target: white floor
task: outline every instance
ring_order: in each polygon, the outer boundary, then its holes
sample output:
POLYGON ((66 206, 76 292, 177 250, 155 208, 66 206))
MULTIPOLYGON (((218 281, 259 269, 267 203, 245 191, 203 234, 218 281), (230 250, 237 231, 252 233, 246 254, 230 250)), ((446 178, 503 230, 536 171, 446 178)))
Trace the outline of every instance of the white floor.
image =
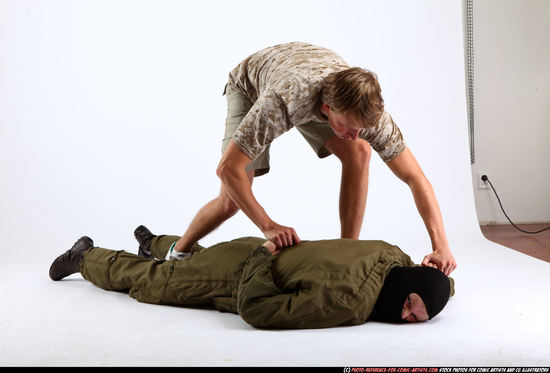
POLYGON ((457 259, 463 269, 455 271, 456 295, 440 315, 428 323, 397 326, 378 323, 368 323, 360 326, 315 330, 283 331, 263 331, 252 328, 235 315, 212 311, 141 304, 124 294, 104 291, 87 282, 76 274, 60 282, 52 282, 47 276, 49 262, 27 260, 23 262, 2 263, 0 289, 2 295, 0 365, 29 366, 117 366, 386 366, 550 366, 550 341, 548 264, 481 239, 456 246, 457 259))

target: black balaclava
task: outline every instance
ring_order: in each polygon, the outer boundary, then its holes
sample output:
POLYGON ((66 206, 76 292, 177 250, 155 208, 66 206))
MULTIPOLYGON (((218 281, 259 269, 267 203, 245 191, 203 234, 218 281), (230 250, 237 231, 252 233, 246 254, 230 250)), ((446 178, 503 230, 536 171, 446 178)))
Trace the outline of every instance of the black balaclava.
POLYGON ((450 296, 450 280, 444 273, 437 269, 430 267, 425 267, 417 266, 415 267, 396 267, 392 268, 385 281, 374 309, 373 319, 381 321, 396 322, 405 322, 401 317, 405 300, 410 293, 416 293, 421 297, 426 307, 429 318, 430 320, 439 313, 445 306, 450 296))

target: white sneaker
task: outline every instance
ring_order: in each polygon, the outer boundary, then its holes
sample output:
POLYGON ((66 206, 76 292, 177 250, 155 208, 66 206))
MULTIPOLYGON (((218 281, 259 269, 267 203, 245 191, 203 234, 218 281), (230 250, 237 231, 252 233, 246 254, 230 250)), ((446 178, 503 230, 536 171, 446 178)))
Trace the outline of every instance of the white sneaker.
POLYGON ((174 248, 176 244, 176 242, 174 242, 171 246, 165 258, 165 260, 182 260, 186 259, 191 256, 191 253, 181 252, 175 251, 174 248))

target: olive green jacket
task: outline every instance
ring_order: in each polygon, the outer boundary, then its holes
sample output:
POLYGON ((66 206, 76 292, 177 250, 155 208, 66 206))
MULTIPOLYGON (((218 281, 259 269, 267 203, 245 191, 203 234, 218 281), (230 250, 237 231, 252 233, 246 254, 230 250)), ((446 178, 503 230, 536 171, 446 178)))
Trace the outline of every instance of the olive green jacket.
POLYGON ((245 260, 237 295, 237 305, 240 316, 251 325, 263 328, 317 328, 341 325, 352 325, 364 323, 371 314, 387 274, 395 266, 415 266, 410 258, 397 247, 382 241, 364 241, 344 239, 337 240, 307 241, 282 251, 279 256, 272 256, 266 248, 260 246, 245 260))

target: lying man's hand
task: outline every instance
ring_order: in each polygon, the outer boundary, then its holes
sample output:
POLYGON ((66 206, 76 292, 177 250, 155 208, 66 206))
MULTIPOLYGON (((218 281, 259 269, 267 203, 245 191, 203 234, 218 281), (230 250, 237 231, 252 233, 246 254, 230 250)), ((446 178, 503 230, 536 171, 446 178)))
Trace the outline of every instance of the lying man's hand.
POLYGON ((448 276, 457 266, 456 262, 450 250, 437 250, 424 257, 422 264, 424 266, 429 266, 440 270, 448 276))
POLYGON ((266 247, 271 253, 274 256, 279 254, 281 250, 279 249, 277 249, 276 245, 271 241, 267 240, 262 246, 266 247))

